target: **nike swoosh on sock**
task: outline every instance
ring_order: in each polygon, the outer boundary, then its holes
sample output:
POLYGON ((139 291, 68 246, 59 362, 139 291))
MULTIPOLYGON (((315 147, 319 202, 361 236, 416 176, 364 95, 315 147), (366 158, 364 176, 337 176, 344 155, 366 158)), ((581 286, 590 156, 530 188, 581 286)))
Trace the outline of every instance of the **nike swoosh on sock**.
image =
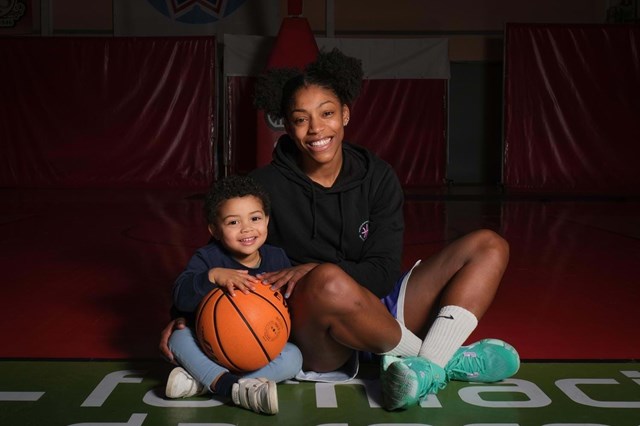
POLYGON ((451 315, 439 315, 435 318, 442 318, 452 320, 454 320, 454 317, 451 315))

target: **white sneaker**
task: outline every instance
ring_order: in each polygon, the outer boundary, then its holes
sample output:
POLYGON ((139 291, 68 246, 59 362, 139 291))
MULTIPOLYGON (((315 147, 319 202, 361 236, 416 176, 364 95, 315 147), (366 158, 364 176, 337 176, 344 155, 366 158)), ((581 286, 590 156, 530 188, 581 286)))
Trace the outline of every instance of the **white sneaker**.
POLYGON ((275 382, 262 378, 244 378, 233 384, 232 391, 232 400, 235 404, 258 413, 275 414, 278 412, 278 408, 277 387, 275 382))
POLYGON ((165 393, 167 397, 172 399, 189 397, 206 393, 206 388, 195 379, 185 370, 181 367, 176 367, 171 372, 167 381, 165 393))

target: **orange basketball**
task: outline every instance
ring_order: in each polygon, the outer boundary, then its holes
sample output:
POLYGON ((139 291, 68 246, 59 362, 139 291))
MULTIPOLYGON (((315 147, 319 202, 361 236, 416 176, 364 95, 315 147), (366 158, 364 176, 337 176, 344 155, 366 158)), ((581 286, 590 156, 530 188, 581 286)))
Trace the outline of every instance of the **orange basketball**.
POLYGON ((291 324, 288 308, 283 295, 278 291, 273 291, 266 285, 259 284, 251 293, 247 294, 237 291, 234 298, 219 288, 214 289, 203 298, 196 313, 196 333, 200 344, 205 353, 219 364, 235 372, 246 372, 256 370, 265 366, 280 354, 289 337, 291 324))

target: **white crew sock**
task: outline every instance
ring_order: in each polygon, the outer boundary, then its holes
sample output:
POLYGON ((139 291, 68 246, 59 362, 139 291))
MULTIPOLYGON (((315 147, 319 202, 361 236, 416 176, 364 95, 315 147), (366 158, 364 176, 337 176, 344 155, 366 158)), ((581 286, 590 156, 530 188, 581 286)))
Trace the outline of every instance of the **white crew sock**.
POLYGON ((450 305, 441 308, 440 312, 429 330, 425 339, 419 351, 419 356, 425 358, 439 366, 444 368, 452 357, 477 326, 478 321, 475 315, 462 307, 450 305))
POLYGON ((412 356, 417 356, 422 344, 422 340, 405 327, 403 323, 399 323, 401 330, 401 338, 398 344, 394 348, 389 351, 382 353, 377 355, 390 355, 403 357, 412 356))

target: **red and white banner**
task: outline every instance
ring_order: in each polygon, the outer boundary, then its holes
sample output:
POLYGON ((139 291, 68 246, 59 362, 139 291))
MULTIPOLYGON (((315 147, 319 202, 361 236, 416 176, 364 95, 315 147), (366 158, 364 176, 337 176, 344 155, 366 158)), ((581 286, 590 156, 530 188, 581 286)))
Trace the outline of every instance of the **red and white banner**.
MULTIPOLYGON (((283 20, 265 69, 284 68, 296 68, 302 70, 309 63, 313 62, 317 57, 319 50, 308 21, 301 17, 288 17, 283 20)), ((256 163, 258 167, 268 164, 271 160, 273 150, 278 140, 284 133, 284 125, 262 111, 257 111, 257 122, 256 163)))
POLYGON ((280 3, 268 0, 113 0, 114 14, 114 35, 119 36, 181 36, 185 35, 198 36, 220 36, 224 34, 239 34, 272 35, 277 34, 281 20, 280 3))

